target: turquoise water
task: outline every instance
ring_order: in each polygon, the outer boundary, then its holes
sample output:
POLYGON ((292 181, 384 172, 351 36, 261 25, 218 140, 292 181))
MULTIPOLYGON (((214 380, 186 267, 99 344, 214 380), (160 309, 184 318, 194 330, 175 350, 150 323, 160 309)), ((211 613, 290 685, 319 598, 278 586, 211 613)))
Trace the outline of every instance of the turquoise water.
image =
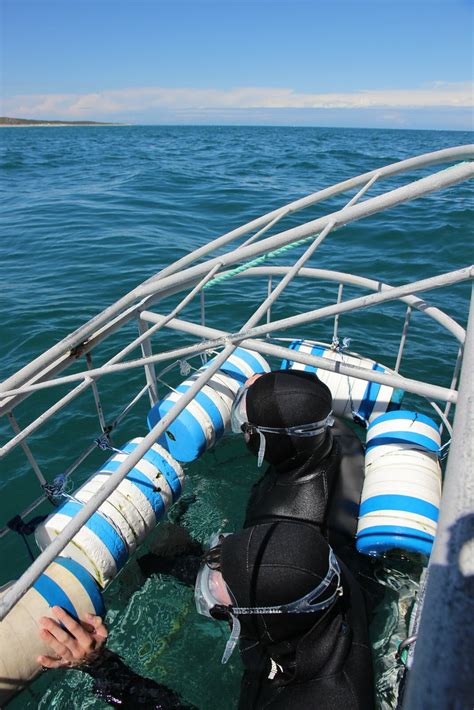
MULTIPOLYGON (((410 156, 472 141, 472 134, 459 132, 404 131, 301 128, 193 127, 4 128, 0 134, 3 207, 0 242, 2 335, 0 345, 0 376, 2 380, 156 271, 214 237, 294 199, 360 173, 410 156)), ((196 617, 191 591, 159 575, 144 580, 134 560, 106 593, 112 645, 135 669, 169 684, 201 708, 228 709, 237 698, 240 669, 237 656, 223 670, 219 664, 226 632, 219 626, 196 617)), ((395 285, 465 266, 472 261, 472 215, 467 208, 473 188, 465 184, 359 222, 332 235, 317 252, 311 264, 380 278, 395 285)), ((226 438, 197 463, 186 466, 187 485, 183 508, 177 507, 170 515, 201 539, 222 525, 236 530, 241 523, 248 490, 258 474, 238 439, 226 438)), ((380 707, 391 708, 394 703, 394 650, 412 599, 420 566, 417 561, 392 558, 386 561, 387 598, 373 625, 380 707)), ((98 433, 91 395, 86 395, 31 439, 31 447, 48 481, 55 477, 98 433)), ((393 366, 404 310, 393 306, 341 319, 340 334, 351 337, 353 349, 393 366)), ((432 324, 423 325, 422 315, 415 314, 403 374, 449 386, 455 343, 432 324)), ((15 708, 106 708, 89 694, 87 679, 77 672, 47 674, 11 705, 15 708)), ((264 293, 264 288, 245 288, 243 282, 222 285, 207 292, 208 323, 229 328, 229 314, 237 326, 246 320, 264 293)), ((38 494, 34 476, 20 451, 1 462, 0 527, 38 494)), ((108 421, 142 384, 142 373, 135 371, 99 384, 108 421)), ((290 287, 283 303, 274 308, 274 317, 296 314, 302 307, 317 307, 332 287, 317 289, 307 284, 290 287)), ((11 533, 3 542, 0 584, 14 578, 30 563, 25 543, 11 533)), ((470 288, 464 284, 448 291, 429 294, 429 300, 465 323, 470 288)), ((117 445, 145 432, 146 403, 143 399, 114 437, 117 445)), ((19 422, 25 425, 52 397, 43 393, 22 404, 17 411, 19 422)), ((74 476, 75 486, 94 472, 105 457, 97 451, 74 476)), ((133 330, 132 326, 99 348, 99 361, 111 353, 133 330)), ((332 325, 324 322, 299 335, 329 339, 332 325)), ((340 197, 307 213, 309 218, 343 205, 340 197)), ((170 532, 162 525, 150 546, 159 548, 170 532)), ((10 435, 7 425, 0 428, 2 442, 10 435)), ((190 307, 184 317, 196 316, 196 308, 190 307)), ((174 384, 181 379, 176 371, 171 377, 174 384)), ((298 224, 298 215, 284 225, 298 224)))

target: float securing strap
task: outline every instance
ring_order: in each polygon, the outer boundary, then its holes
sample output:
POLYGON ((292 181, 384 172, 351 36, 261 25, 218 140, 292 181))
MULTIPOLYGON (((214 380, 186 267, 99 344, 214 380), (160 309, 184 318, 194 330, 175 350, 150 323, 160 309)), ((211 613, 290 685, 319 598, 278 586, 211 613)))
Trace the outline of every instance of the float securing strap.
POLYGON ((18 533, 24 542, 29 556, 32 562, 35 562, 35 557, 32 551, 26 536, 34 533, 36 529, 49 515, 36 516, 28 522, 25 521, 19 513, 6 523, 6 527, 11 530, 18 533))
POLYGON ((34 533, 36 529, 48 516, 48 515, 37 516, 28 522, 25 521, 19 513, 6 523, 9 529, 22 535, 30 535, 34 533))
MULTIPOLYGON (((352 416, 353 422, 365 429, 368 427, 368 420, 361 413, 356 411, 352 394, 352 387, 351 376, 346 375, 352 416)), ((351 337, 343 337, 342 344, 337 336, 332 339, 331 349, 336 352, 340 353, 342 362, 344 363, 344 357, 345 351, 349 348, 351 341, 351 337)))

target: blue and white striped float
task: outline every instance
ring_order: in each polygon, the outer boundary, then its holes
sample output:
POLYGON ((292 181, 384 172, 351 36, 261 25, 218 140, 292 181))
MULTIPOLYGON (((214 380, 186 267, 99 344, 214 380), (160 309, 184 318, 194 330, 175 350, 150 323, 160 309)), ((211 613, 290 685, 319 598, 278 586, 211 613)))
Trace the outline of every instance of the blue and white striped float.
POLYGON ((375 555, 394 548, 418 552, 429 556, 436 532, 441 494, 441 470, 438 458, 441 443, 439 431, 434 421, 427 416, 408 411, 398 411, 385 414, 373 420, 368 428, 364 486, 363 486, 357 534, 357 549, 364 554, 375 555))
MULTIPOLYGON (((404 392, 389 386, 363 380, 307 365, 286 359, 281 364, 282 369, 291 369, 308 371, 317 373, 319 379, 329 387, 333 398, 333 411, 336 415, 352 419, 354 414, 363 420, 368 421, 390 410, 399 409, 404 392)), ((370 359, 332 349, 326 345, 315 341, 305 340, 294 340, 288 347, 293 350, 321 357, 325 359, 352 365, 362 368, 381 372, 385 372, 385 368, 381 365, 370 359)))
MULTIPOLYGON (((61 553, 73 559, 86 568, 102 589, 110 582, 144 538, 155 526, 173 501, 180 496, 184 480, 184 474, 180 465, 159 445, 155 444, 136 465, 108 498, 91 517, 61 553)), ((66 526, 74 516, 114 472, 143 439, 138 437, 126 444, 119 453, 114 454, 75 494, 73 499, 66 502, 38 527, 35 534, 40 549, 44 549, 66 526)))
MULTIPOLYGON (((248 378, 257 373, 269 372, 270 368, 265 359, 258 354, 238 347, 224 364, 179 415, 158 441, 177 461, 188 462, 196 460, 219 439, 230 426, 230 414, 233 401, 238 391, 248 378)), ((148 415, 148 422, 150 429, 157 424, 160 419, 165 416, 182 394, 187 391, 207 367, 206 364, 152 408, 148 415)))
POLYGON ((85 569, 74 560, 59 556, 37 580, 34 585, 14 607, 0 624, 0 704, 3 708, 6 701, 41 671, 35 658, 40 655, 51 655, 51 649, 39 638, 39 619, 43 616, 51 616, 50 606, 59 605, 75 618, 83 617, 87 613, 103 616, 104 608, 101 594, 95 582, 85 569))

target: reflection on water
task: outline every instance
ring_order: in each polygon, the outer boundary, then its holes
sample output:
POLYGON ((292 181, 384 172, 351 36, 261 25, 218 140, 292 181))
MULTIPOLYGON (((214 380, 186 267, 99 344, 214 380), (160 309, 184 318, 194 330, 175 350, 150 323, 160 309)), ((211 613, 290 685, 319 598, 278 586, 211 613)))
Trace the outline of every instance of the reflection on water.
POLYGON ((399 644, 408 636, 409 622, 416 594, 419 590, 419 581, 423 566, 422 558, 418 555, 395 551, 385 555, 382 567, 378 569, 377 580, 386 587, 383 601, 378 607, 370 630, 371 634, 376 682, 376 694, 379 710, 390 710, 397 706, 398 686, 403 670, 403 666, 396 656, 399 644))

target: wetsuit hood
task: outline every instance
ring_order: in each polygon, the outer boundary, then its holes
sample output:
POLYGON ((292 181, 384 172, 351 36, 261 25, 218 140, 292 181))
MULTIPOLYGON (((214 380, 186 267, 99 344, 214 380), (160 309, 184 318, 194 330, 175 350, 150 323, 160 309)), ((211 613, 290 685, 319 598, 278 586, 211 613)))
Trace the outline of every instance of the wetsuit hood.
MULTIPOLYGON (((262 375, 249 388, 246 399, 247 414, 250 423, 256 426, 283 428, 309 424, 323 420, 331 413, 332 399, 329 388, 313 373, 296 370, 281 370, 262 375)), ((270 433, 265 434, 266 441, 265 458, 267 462, 277 465, 300 454, 313 452, 327 440, 330 432, 324 432, 318 435, 309 437, 301 437, 270 433)), ((247 446, 255 455, 258 451, 260 442, 258 433, 253 432, 247 438, 247 446)))
MULTIPOLYGON (((330 548, 326 540, 314 526, 296 521, 279 521, 253 526, 225 538, 222 543, 220 561, 223 577, 237 605, 243 607, 273 606, 294 602, 315 589, 328 574, 330 548)), ((298 639, 333 608, 328 610, 306 613, 239 615, 243 635, 257 640, 267 646, 298 639)), ((336 590, 338 581, 334 578, 328 588, 327 597, 336 590)), ((339 605, 335 600, 334 607, 339 605)))

